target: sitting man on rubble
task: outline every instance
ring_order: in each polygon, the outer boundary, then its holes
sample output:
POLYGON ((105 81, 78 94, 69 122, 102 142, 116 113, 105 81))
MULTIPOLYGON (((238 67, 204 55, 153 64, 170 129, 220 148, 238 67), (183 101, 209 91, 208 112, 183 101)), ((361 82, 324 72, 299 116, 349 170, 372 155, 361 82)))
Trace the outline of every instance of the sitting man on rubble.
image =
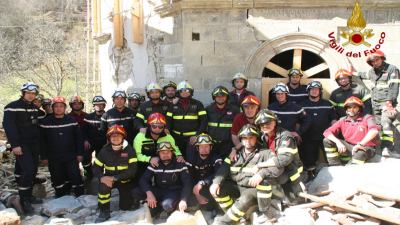
POLYGON ((218 155, 211 152, 213 148, 213 140, 210 135, 204 133, 197 136, 195 144, 196 148, 197 154, 193 154, 188 158, 186 163, 189 167, 189 170, 192 177, 194 186, 193 188, 193 192, 195 199, 195 205, 199 204, 201 209, 212 211, 216 208, 217 204, 216 206, 214 199, 209 192, 209 188, 212 183, 215 173, 223 162, 221 158, 218 155))
POLYGON ((187 202, 191 192, 192 186, 191 179, 188 168, 183 162, 178 162, 175 156, 173 145, 169 142, 166 141, 162 142, 158 142, 157 148, 157 152, 160 162, 157 166, 149 165, 140 179, 139 184, 141 186, 136 188, 131 192, 135 199, 144 200, 146 198, 152 217, 159 215, 160 218, 165 219, 177 208, 182 212, 187 209, 187 202))
POLYGON ((347 116, 343 117, 326 130, 325 130, 324 135, 325 139, 323 141, 324 146, 328 162, 330 166, 341 165, 345 163, 354 164, 362 164, 367 160, 373 157, 375 153, 379 131, 379 127, 376 123, 375 118, 371 115, 363 113, 364 103, 360 99, 354 96, 350 96, 344 103, 344 108, 347 116), (344 139, 338 139, 341 135, 344 139))
POLYGON ((119 192, 119 206, 121 210, 129 210, 133 202, 130 192, 133 187, 133 179, 136 173, 137 163, 136 153, 124 138, 127 136, 124 128, 119 125, 113 125, 108 130, 106 134, 109 143, 105 145, 97 155, 97 158, 93 166, 93 175, 99 179, 98 203, 100 211, 99 217, 96 219, 96 223, 103 222, 110 218, 110 211, 111 191, 113 188, 117 188, 119 192))
POLYGON ((243 146, 236 154, 236 160, 232 161, 228 158, 224 159, 224 164, 220 166, 210 187, 210 192, 225 213, 224 215, 215 219, 213 225, 222 225, 239 224, 240 220, 243 220, 247 210, 253 206, 258 206, 260 215, 257 219, 259 224, 271 222, 274 218, 271 214, 271 207, 272 188, 271 184, 277 184, 277 178, 283 174, 284 168, 273 167, 263 168, 259 170, 256 165, 261 162, 266 161, 274 156, 272 152, 260 148, 258 141, 260 134, 258 130, 254 125, 247 124, 240 130, 238 135, 243 146), (257 172, 254 174, 255 169, 257 172))

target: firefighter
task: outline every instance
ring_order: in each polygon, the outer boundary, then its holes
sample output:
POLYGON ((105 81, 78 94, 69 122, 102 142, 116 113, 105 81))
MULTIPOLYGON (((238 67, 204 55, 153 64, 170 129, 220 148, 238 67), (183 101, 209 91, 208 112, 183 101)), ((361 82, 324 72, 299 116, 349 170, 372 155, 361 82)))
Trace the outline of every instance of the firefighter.
POLYGON ((135 92, 129 94, 127 100, 128 98, 128 104, 130 109, 135 113, 137 113, 139 110, 140 105, 144 97, 142 97, 139 93, 135 92))
POLYGON ((183 81, 178 84, 177 89, 179 99, 178 102, 170 107, 167 113, 167 125, 168 129, 173 136, 175 140, 177 145, 182 152, 184 156, 188 156, 188 154, 193 154, 195 150, 194 144, 196 139, 196 135, 198 135, 205 132, 207 127, 207 116, 203 104, 199 101, 193 98, 194 89, 187 81, 183 81))
POLYGON ((273 157, 272 152, 261 149, 258 144, 259 132, 255 125, 247 124, 239 131, 239 137, 243 145, 242 149, 237 152, 237 156, 234 162, 227 157, 216 173, 215 177, 210 188, 210 192, 225 214, 221 217, 217 217, 214 221, 213 225, 221 225, 238 224, 239 220, 244 217, 247 210, 251 207, 258 204, 258 208, 261 213, 260 217, 264 217, 265 219, 272 220, 270 213, 270 203, 272 195, 272 184, 278 183, 275 179, 283 173, 283 169, 275 167, 265 168, 258 170, 257 163, 265 161, 273 157))
POLYGON ((72 96, 69 102, 70 109, 71 107, 71 112, 68 114, 71 116, 78 122, 79 126, 81 126, 82 127, 84 123, 84 119, 87 114, 87 113, 83 111, 84 107, 84 103, 81 97, 79 96, 72 96))
POLYGON ((175 153, 177 157, 177 161, 181 163, 185 162, 179 149, 175 144, 175 141, 173 137, 165 132, 166 123, 166 119, 164 115, 160 113, 152 113, 148 118, 147 123, 147 127, 146 132, 139 132, 134 140, 134 148, 136 152, 139 161, 138 166, 138 174, 143 174, 150 163, 154 167, 158 167, 160 160, 157 153, 157 142, 168 142, 172 145, 175 150, 175 153))
POLYGON ((323 90, 322 84, 318 81, 312 81, 308 84, 306 89, 308 93, 308 99, 302 102, 301 106, 306 112, 310 119, 311 123, 309 128, 302 136, 303 141, 300 146, 299 149, 300 156, 306 170, 311 172, 315 169, 316 163, 319 158, 320 151, 324 149, 323 146, 323 132, 331 125, 336 122, 337 116, 335 111, 332 105, 329 101, 322 98, 323 90))
POLYGON ((347 116, 342 118, 326 130, 324 134, 325 139, 323 141, 325 150, 329 165, 331 166, 340 165, 343 163, 356 164, 362 164, 367 160, 373 157, 376 149, 379 130, 379 126, 377 125, 373 116, 363 112, 364 104, 361 99, 353 96, 348 98, 344 104, 344 109, 346 110, 347 116), (339 139, 341 135, 344 139, 339 139))
POLYGON ((98 206, 101 212, 95 222, 98 223, 106 221, 110 218, 110 211, 111 191, 113 188, 117 188, 119 192, 119 206, 121 210, 129 210, 133 201, 131 194, 131 190, 133 187, 132 181, 136 175, 137 163, 137 158, 134 150, 125 139, 127 134, 122 126, 118 125, 113 125, 108 130, 106 136, 109 142, 108 144, 103 147, 97 156, 93 168, 94 176, 99 179, 98 206))
POLYGON ((38 118, 39 120, 43 119, 46 115, 46 113, 43 108, 42 110, 44 96, 42 94, 38 94, 35 98, 35 101, 34 99, 33 104, 37 107, 39 111, 39 115, 38 118))
POLYGON ((82 133, 78 124, 72 116, 65 114, 67 105, 64 97, 56 96, 58 97, 53 98, 52 104, 53 114, 42 120, 40 125, 41 129, 41 158, 44 164, 49 166, 52 184, 55 190, 55 194, 57 198, 70 194, 72 188, 76 196, 81 196, 84 192, 82 177, 80 173, 79 164, 83 158, 84 149, 82 133))
POLYGON ((95 96, 92 100, 92 104, 95 112, 86 115, 84 119, 84 125, 82 130, 86 139, 89 143, 90 147, 89 149, 85 149, 84 156, 82 164, 88 181, 93 178, 92 167, 92 155, 94 151, 96 156, 100 151, 107 141, 106 137, 100 129, 101 122, 101 118, 105 111, 105 108, 107 103, 105 99, 101 96, 95 96))
POLYGON ((39 92, 39 88, 35 83, 29 82, 21 86, 21 98, 10 103, 5 106, 4 111, 3 125, 7 139, 16 158, 15 167, 15 172, 20 200, 25 214, 33 214, 33 208, 31 204, 41 203, 40 200, 33 198, 32 193, 32 189, 37 171, 40 147, 39 139, 40 135, 38 124, 39 111, 33 103, 33 101, 39 92))
POLYGON ((238 136, 240 130, 244 125, 249 124, 254 124, 255 117, 261 107, 261 101, 255 96, 252 95, 245 97, 241 104, 241 108, 243 112, 240 113, 235 116, 231 130, 231 136, 234 146, 230 155, 231 156, 237 155, 235 151, 237 151, 243 147, 239 137, 238 136))
POLYGON ((137 117, 140 118, 146 123, 149 115, 156 112, 166 115, 168 109, 171 104, 167 101, 165 101, 161 99, 162 93, 162 89, 159 84, 155 83, 150 83, 146 88, 146 93, 149 100, 140 105, 140 108, 137 117))
POLYGON ((295 138, 292 133, 281 127, 277 123, 278 119, 277 115, 271 111, 266 109, 263 109, 257 114, 255 123, 260 129, 262 133, 261 139, 264 147, 273 153, 273 157, 266 161, 257 164, 258 168, 265 168, 276 167, 279 169, 284 169, 284 176, 280 177, 279 181, 283 188, 286 194, 286 197, 294 204, 299 200, 298 195, 300 192, 304 191, 304 186, 301 180, 302 178, 303 166, 298 153, 298 150, 295 138))
POLYGON ((163 93, 164 97, 163 100, 167 101, 172 104, 177 103, 175 102, 179 100, 178 99, 176 95, 177 87, 176 83, 170 81, 165 85, 163 87, 163 93))
MULTIPOLYGON (((303 71, 300 71, 302 70, 295 68, 291 68, 293 69, 288 70, 288 81, 287 85, 289 89, 289 95, 288 100, 294 103, 299 105, 301 102, 307 99, 307 96, 306 85, 303 85, 300 83, 301 79, 304 75, 303 71)), ((276 97, 272 89, 269 93, 269 104, 276 102, 276 97)))
POLYGON ((228 89, 222 86, 217 86, 212 92, 212 99, 215 101, 206 107, 208 122, 208 134, 213 138, 214 144, 214 149, 213 154, 217 154, 219 157, 224 158, 228 156, 233 146, 233 144, 230 131, 232 127, 234 118, 240 111, 236 105, 228 103, 229 95, 228 89))
POLYGON ((395 129, 391 121, 396 117, 397 111, 393 108, 397 106, 397 99, 399 95, 400 72, 396 66, 389 64, 385 62, 386 58, 384 53, 380 50, 376 50, 375 52, 368 55, 367 59, 367 63, 372 67, 369 71, 367 75, 372 85, 372 101, 373 115, 375 116, 377 123, 381 125, 382 129, 381 141, 382 153, 385 156, 389 156, 393 155, 394 145, 394 140, 393 135, 395 129))
POLYGON ((192 158, 188 158, 188 162, 186 163, 189 167, 190 174, 191 174, 194 186, 192 191, 197 202, 203 209, 210 211, 214 209, 216 205, 214 200, 209 191, 209 188, 214 178, 216 172, 219 168, 223 161, 219 156, 215 154, 211 154, 213 147, 213 139, 209 135, 204 133, 197 136, 195 146, 196 146, 197 154, 193 154, 192 158))
POLYGON ((236 73, 233 77, 232 81, 232 85, 234 89, 229 93, 229 103, 233 104, 239 107, 240 107, 242 102, 244 98, 250 95, 255 96, 254 92, 249 91, 246 89, 248 85, 248 78, 242 73, 236 73))
POLYGON ((177 208, 182 212, 187 209, 187 202, 191 192, 192 187, 191 178, 187 166, 183 163, 178 163, 175 157, 173 145, 169 142, 159 142, 157 145, 157 153, 160 160, 158 167, 155 167, 150 164, 140 179, 140 187, 134 189, 132 195, 138 199, 146 199, 147 203, 150 208, 151 215, 154 217, 163 211, 161 215, 170 214, 177 208))
POLYGON ((289 89, 286 85, 282 83, 278 83, 278 84, 274 86, 273 91, 276 97, 277 102, 273 103, 268 106, 268 109, 275 113, 278 119, 278 125, 281 127, 286 129, 292 133, 299 145, 301 142, 301 135, 307 130, 310 125, 310 121, 306 113, 303 108, 296 104, 288 100, 289 93, 289 89))
POLYGON ((44 98, 42 101, 42 105, 44 112, 45 110, 46 116, 51 114, 52 112, 51 103, 52 105, 52 100, 49 98, 44 98))
POLYGON ((352 74, 350 71, 343 69, 339 69, 335 75, 335 79, 339 87, 332 92, 329 100, 335 108, 339 119, 340 118, 346 116, 346 112, 343 107, 345 102, 348 98, 352 96, 356 96, 364 102, 364 112, 370 114, 372 113, 371 96, 367 88, 356 83, 352 82, 352 74))
POLYGON ((101 120, 101 126, 100 128, 103 132, 105 134, 109 127, 117 124, 123 126, 127 134, 126 139, 131 146, 132 146, 134 138, 141 128, 143 128, 143 121, 139 118, 136 117, 134 112, 130 109, 125 106, 125 104, 127 97, 125 91, 118 89, 114 91, 112 96, 113 102, 113 108, 110 109, 103 114, 101 120))

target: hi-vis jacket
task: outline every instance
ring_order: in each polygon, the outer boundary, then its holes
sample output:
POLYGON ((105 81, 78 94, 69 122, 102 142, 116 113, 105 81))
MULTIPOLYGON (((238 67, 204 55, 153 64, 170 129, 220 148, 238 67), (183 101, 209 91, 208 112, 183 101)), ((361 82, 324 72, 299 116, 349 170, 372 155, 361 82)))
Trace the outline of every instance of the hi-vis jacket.
MULTIPOLYGON (((232 180, 236 182, 240 186, 254 188, 249 185, 250 178, 254 176, 257 167, 256 166, 258 163, 266 161, 274 156, 272 152, 262 149, 257 148, 253 152, 246 156, 244 152, 244 148, 243 148, 237 152, 237 161, 232 161, 228 158, 225 159, 223 163, 218 170, 212 183, 221 184, 226 178, 230 176, 232 180)), ((256 172, 264 179, 268 179, 271 185, 279 182, 274 180, 273 178, 278 178, 284 172, 284 168, 273 167, 268 168, 262 168, 256 172)))
POLYGON ((292 182, 298 181, 303 170, 303 166, 299 156, 296 142, 294 138, 290 133, 290 132, 280 127, 278 127, 272 144, 267 143, 265 136, 262 137, 263 147, 267 147, 274 154, 273 161, 277 167, 285 170, 285 173, 292 182))
POLYGON ((171 133, 182 136, 191 136, 198 135, 205 132, 207 127, 207 117, 206 112, 202 103, 195 99, 191 98, 187 111, 181 106, 179 100, 177 104, 171 106, 167 113, 167 125, 171 133))
POLYGON ((96 159, 93 165, 93 170, 94 176, 100 179, 103 176, 113 176, 117 182, 125 183, 132 180, 136 174, 137 166, 137 161, 136 154, 132 147, 125 141, 124 141, 122 149, 118 151, 114 151, 111 146, 111 143, 104 146, 96 157, 96 159))

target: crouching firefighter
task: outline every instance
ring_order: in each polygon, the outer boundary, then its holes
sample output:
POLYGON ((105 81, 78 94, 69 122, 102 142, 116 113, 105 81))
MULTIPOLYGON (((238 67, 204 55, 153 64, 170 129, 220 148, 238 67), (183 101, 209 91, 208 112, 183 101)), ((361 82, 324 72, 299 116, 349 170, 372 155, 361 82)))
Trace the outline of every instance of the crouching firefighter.
POLYGON ((133 201, 130 192, 133 187, 131 182, 135 175, 137 167, 137 162, 136 153, 125 139, 127 135, 125 129, 119 125, 113 125, 108 130, 106 134, 109 143, 102 148, 97 157, 93 166, 93 175, 98 178, 100 182, 99 187, 98 200, 98 204, 100 211, 99 217, 94 221, 97 223, 107 221, 110 217, 110 209, 111 191, 113 188, 117 188, 119 192, 119 206, 121 210, 129 210, 133 201))
POLYGON ((283 168, 273 167, 258 170, 256 164, 266 161, 274 156, 271 151, 261 150, 257 144, 259 136, 259 131, 254 125, 246 124, 239 132, 239 138, 243 146, 236 154, 236 161, 232 161, 227 157, 224 162, 218 170, 210 188, 210 192, 225 213, 222 217, 217 217, 212 225, 219 225, 238 224, 249 208, 258 204, 258 208, 261 214, 258 219, 274 220, 270 215, 270 208, 272 193, 272 188, 271 184, 277 184, 276 179, 284 172, 283 168), (236 201, 232 200, 237 197, 236 201))

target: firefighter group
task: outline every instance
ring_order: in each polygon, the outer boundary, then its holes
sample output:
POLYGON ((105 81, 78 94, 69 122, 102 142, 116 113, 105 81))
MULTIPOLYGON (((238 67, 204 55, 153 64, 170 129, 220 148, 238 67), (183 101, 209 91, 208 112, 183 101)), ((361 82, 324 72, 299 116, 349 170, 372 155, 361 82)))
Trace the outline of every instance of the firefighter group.
POLYGON ((267 108, 262 108, 259 98, 247 89, 248 79, 243 73, 235 74, 232 80, 233 91, 218 85, 211 93, 213 102, 205 108, 200 101, 193 98, 194 88, 185 80, 176 85, 173 81, 162 87, 154 82, 146 86, 147 101, 138 93, 127 94, 122 90, 115 90, 112 96, 112 108, 105 112, 107 102, 103 96, 95 96, 92 101, 94 112, 88 114, 84 112, 84 103, 80 96, 73 96, 68 103, 64 97, 58 96, 48 100, 39 93, 39 86, 31 82, 21 85, 21 98, 8 104, 4 110, 3 126, 12 151, 16 157, 15 174, 21 204, 26 215, 34 213, 33 204, 42 203, 41 199, 32 196, 33 184, 43 181, 36 178, 39 162, 48 167, 56 198, 72 194, 79 196, 85 194, 84 180, 98 179, 98 202, 99 214, 95 222, 103 222, 110 218, 111 189, 117 188, 119 192, 119 206, 121 210, 134 210, 146 201, 153 217, 165 218, 175 210, 184 211, 193 206, 216 213, 214 225, 237 224, 245 221, 247 211, 252 208, 256 211, 258 224, 271 224, 276 220, 271 204, 273 186, 281 187, 289 205, 301 202, 298 194, 304 190, 305 174, 314 174, 318 161, 325 161, 330 166, 354 164, 363 164, 377 154, 389 157, 395 156, 393 139, 397 113, 396 108, 400 80, 399 69, 387 63, 384 53, 378 50, 368 56, 367 63, 372 67, 363 79, 371 81, 371 90, 352 81, 352 72, 341 68, 334 76, 339 87, 331 93, 329 100, 323 99, 323 85, 318 81, 312 81, 305 86, 300 83, 303 73, 299 68, 293 68, 288 71, 288 82, 275 84, 270 93, 270 102, 267 108), (71 110, 67 113, 68 105, 71 110))

